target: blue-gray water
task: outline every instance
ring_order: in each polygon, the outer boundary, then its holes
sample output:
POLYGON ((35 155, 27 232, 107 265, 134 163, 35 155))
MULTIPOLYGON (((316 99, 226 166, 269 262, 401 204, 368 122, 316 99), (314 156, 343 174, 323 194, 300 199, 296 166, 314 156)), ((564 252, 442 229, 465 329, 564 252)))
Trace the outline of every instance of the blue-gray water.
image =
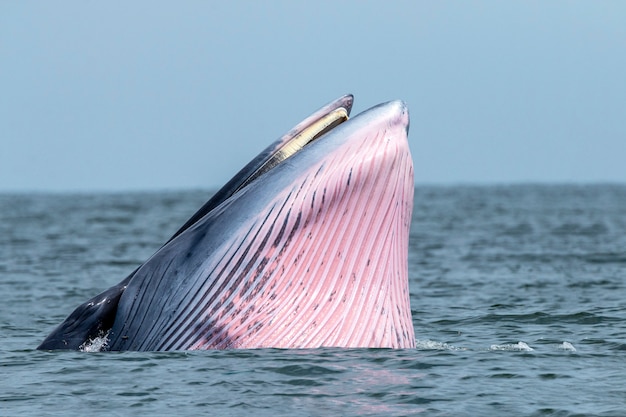
POLYGON ((81 415, 253 415, 257 416, 358 415, 422 415, 626 416, 626 185, 560 186, 515 186, 489 187, 417 187, 409 260, 412 310, 419 348, 415 350, 358 349, 211 351, 207 352, 135 353, 40 352, 33 349, 77 305, 123 278, 165 241, 207 198, 206 192, 63 195, 0 195, 0 416, 81 415))

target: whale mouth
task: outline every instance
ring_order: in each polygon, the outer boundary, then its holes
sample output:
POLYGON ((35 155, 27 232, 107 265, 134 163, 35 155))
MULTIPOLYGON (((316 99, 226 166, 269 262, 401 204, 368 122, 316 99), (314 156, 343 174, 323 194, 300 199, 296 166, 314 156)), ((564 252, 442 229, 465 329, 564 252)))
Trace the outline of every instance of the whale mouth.
POLYGON ((346 94, 320 108, 262 151, 238 172, 221 188, 184 224, 172 236, 166 243, 172 240, 226 200, 243 190, 263 175, 271 170, 287 159, 295 155, 305 147, 333 130, 348 120, 354 100, 353 94, 346 94))
POLYGON ((242 182, 242 184, 233 192, 235 193, 241 190, 257 179, 257 178, 270 170, 280 163, 294 155, 309 144, 348 120, 350 108, 338 107, 319 117, 314 120, 302 130, 288 140, 272 153, 263 164, 242 182))

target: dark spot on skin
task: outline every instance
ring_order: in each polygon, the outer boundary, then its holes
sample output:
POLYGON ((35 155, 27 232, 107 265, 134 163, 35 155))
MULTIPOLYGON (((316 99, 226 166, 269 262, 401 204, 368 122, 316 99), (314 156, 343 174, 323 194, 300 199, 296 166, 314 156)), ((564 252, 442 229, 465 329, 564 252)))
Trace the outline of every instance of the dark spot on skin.
POLYGON ((270 270, 263 274, 254 287, 250 294, 246 297, 246 301, 252 300, 253 299, 261 292, 265 285, 272 275, 274 271, 270 270))
POLYGON ((221 345, 228 343, 227 340, 227 335, 223 334, 224 333, 219 333, 219 334, 213 345, 217 347, 221 347, 221 345))
POLYGON ((351 167, 349 174, 347 182, 347 186, 351 185, 350 184, 351 177, 352 173, 352 169, 351 167))
POLYGON ((248 318, 251 314, 255 312, 255 307, 256 306, 252 305, 244 312, 243 317, 241 323, 243 324, 248 318))
POLYGON ((265 267, 269 262, 269 258, 268 257, 264 257, 259 264, 257 268, 257 275, 261 273, 265 267))
POLYGON ((241 325, 246 321, 248 317, 249 311, 247 311, 246 314, 243 315, 240 320, 240 325, 241 325))
MULTIPOLYGON (((244 293, 248 291, 252 284, 253 283, 249 280, 248 280, 244 282, 241 288, 241 289, 240 293, 244 293)), ((229 296, 231 295, 229 294, 228 294, 229 296)))
POLYGON ((300 225, 300 222, 302 217, 302 213, 303 212, 299 211, 294 225, 287 239, 287 244, 290 242, 297 231, 300 225))
POLYGON ((370 265, 370 261, 372 261, 368 258, 366 266, 369 266, 370 265))
POLYGON ((290 209, 285 215, 285 219, 272 245, 274 247, 278 247, 279 244, 284 234, 289 218, 291 211, 290 209))

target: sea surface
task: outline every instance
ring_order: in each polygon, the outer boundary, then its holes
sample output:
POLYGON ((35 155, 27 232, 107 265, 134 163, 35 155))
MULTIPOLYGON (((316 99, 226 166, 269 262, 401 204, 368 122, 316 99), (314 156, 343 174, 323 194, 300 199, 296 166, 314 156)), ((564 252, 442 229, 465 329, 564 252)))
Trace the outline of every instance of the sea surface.
POLYGON ((626 185, 513 185, 509 186, 479 186, 417 187, 410 244, 409 265, 412 310, 418 348, 409 350, 361 349, 280 350, 274 349, 157 353, 117 352, 51 352, 34 350, 44 337, 79 304, 119 281, 148 257, 211 195, 207 191, 89 194, 0 194, 0 416, 132 415, 293 416, 377 415, 478 416, 626 416, 626 185))

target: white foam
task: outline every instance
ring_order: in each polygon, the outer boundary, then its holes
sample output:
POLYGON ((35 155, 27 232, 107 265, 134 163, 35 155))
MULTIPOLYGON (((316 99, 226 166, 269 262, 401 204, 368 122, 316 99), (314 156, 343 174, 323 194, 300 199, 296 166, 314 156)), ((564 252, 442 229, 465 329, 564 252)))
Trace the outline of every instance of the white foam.
POLYGON ((491 345, 490 350, 497 351, 533 351, 534 349, 524 342, 521 342, 521 341, 516 344, 491 345))
POLYGON ((79 348, 80 351, 89 352, 99 352, 105 349, 108 344, 108 332, 105 334, 103 334, 93 339, 89 340, 84 343, 79 348))
POLYGON ((416 340, 416 349, 421 350, 464 350, 463 348, 459 348, 454 346, 443 342, 439 342, 430 340, 416 340))
POLYGON ((577 350, 570 342, 564 341, 561 345, 557 345, 559 349, 572 352, 576 352, 577 350))

